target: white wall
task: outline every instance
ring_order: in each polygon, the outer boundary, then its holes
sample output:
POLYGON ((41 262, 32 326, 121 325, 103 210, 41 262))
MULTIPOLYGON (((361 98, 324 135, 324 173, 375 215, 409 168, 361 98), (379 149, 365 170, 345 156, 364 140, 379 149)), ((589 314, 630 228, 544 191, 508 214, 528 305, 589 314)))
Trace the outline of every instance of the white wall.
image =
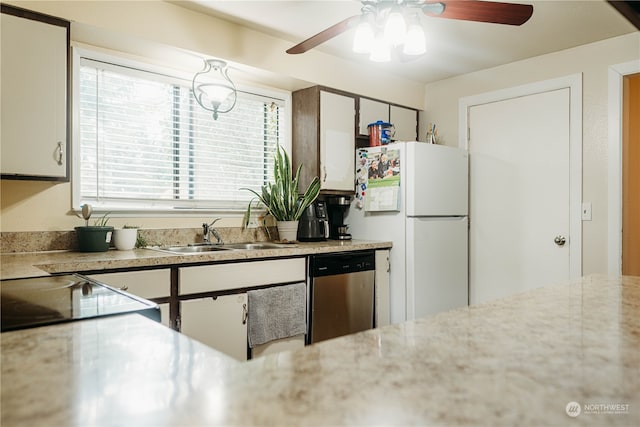
POLYGON ((435 122, 446 145, 458 146, 458 102, 459 98, 577 73, 583 73, 583 189, 582 200, 592 202, 592 221, 583 223, 583 274, 607 273, 607 168, 608 132, 607 125, 608 103, 607 82, 609 66, 640 58, 640 33, 631 34, 517 62, 494 68, 441 81, 427 85, 425 93, 425 120, 435 122))

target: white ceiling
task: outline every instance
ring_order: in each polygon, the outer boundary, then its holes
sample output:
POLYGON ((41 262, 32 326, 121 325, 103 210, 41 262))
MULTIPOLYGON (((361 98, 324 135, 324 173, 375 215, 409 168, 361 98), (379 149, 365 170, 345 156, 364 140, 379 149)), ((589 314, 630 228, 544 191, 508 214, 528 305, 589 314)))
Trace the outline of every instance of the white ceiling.
MULTIPOLYGON (((423 23, 429 42, 428 54, 410 62, 384 64, 389 71, 415 81, 427 83, 577 46, 637 31, 638 30, 604 0, 535 1, 519 0, 514 2, 533 4, 534 10, 532 18, 521 27, 435 18, 424 16, 423 23)), ((292 46, 346 18, 360 13, 361 2, 353 0, 323 0, 255 1, 237 0, 215 1, 209 0, 179 1, 182 6, 222 18, 291 42, 292 46)), ((368 57, 350 52, 354 30, 350 30, 315 48, 345 59, 366 63, 368 57)))

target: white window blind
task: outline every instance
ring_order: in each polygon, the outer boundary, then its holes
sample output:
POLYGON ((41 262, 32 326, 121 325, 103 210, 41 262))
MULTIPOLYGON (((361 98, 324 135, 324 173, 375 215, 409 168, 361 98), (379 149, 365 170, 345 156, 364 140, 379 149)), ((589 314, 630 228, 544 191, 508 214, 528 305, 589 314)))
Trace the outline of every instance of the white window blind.
POLYGON ((196 103, 191 92, 191 82, 169 76, 82 58, 79 71, 80 179, 81 204, 87 202, 106 209, 174 209, 203 208, 215 210, 244 209, 252 194, 240 188, 258 189, 272 177, 272 157, 277 143, 284 144, 283 122, 284 100, 239 91, 235 109, 214 119, 211 114, 196 103))

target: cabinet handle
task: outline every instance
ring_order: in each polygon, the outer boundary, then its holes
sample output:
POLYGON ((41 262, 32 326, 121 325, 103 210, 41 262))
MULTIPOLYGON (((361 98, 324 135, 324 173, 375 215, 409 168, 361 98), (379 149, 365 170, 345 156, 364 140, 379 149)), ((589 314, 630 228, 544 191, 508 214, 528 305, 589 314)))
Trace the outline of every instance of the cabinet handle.
POLYGON ((58 165, 63 165, 64 150, 62 141, 59 141, 57 144, 58 157, 57 160, 58 165))
POLYGON ((323 177, 322 181, 325 182, 326 182, 327 178, 327 173, 326 166, 323 166, 323 177))
POLYGON ((242 324, 246 324, 247 322, 248 316, 247 303, 243 304, 243 309, 242 324))

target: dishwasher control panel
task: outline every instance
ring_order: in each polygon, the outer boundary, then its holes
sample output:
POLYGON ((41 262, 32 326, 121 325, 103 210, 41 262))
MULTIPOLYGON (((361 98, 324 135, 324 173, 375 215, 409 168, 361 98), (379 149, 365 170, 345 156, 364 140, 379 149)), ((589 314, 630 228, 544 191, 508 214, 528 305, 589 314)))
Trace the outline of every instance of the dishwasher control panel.
POLYGON ((350 273, 362 271, 366 271, 375 270, 375 251, 363 251, 357 252, 336 253, 324 255, 315 255, 311 257, 310 272, 311 277, 320 277, 330 275, 350 273))

